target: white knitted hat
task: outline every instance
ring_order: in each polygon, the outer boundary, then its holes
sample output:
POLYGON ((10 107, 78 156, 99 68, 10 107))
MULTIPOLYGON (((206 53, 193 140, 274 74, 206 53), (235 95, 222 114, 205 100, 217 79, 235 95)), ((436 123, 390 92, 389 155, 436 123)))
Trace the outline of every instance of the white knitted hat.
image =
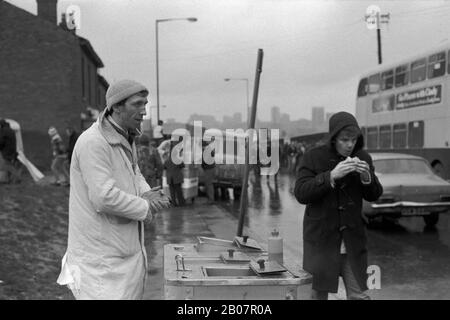
POLYGON ((148 89, 142 84, 132 80, 120 80, 110 85, 106 93, 106 103, 108 111, 116 103, 121 101, 137 93, 144 90, 148 92, 148 89))

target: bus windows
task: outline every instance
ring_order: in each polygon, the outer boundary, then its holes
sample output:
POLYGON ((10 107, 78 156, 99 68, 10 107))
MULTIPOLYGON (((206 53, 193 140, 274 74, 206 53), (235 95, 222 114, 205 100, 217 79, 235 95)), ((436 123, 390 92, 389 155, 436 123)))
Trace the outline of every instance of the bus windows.
POLYGON ((362 80, 361 78, 358 88, 358 97, 362 97, 367 95, 367 90, 368 82, 367 78, 363 78, 362 80))
POLYGON ((394 124, 393 127, 393 147, 396 148, 406 148, 407 134, 407 127, 405 123, 400 123, 398 124, 394 124))
POLYGON ((409 81, 409 72, 408 65, 406 64, 401 66, 400 66, 395 69, 395 87, 399 87, 407 85, 409 81))
POLYGON ((367 148, 370 149, 377 149, 378 147, 378 127, 368 127, 367 130, 367 148))
POLYGON ((424 121, 413 121, 408 123, 408 144, 409 148, 422 148, 424 145, 424 121))
POLYGON ((380 138, 380 149, 390 149, 391 147, 391 126, 389 125, 382 125, 384 126, 380 126, 380 130, 379 134, 380 138))
POLYGON ((380 91, 380 75, 378 72, 377 74, 371 75, 368 80, 368 92, 371 93, 376 93, 380 91))
POLYGON ((445 51, 443 51, 429 56, 428 61, 428 78, 433 78, 441 76, 445 74, 445 51))
POLYGON ((389 70, 384 72, 383 72, 381 76, 381 90, 385 90, 392 89, 394 84, 394 74, 393 70, 389 70))
POLYGON ((422 58, 411 63, 411 83, 414 83, 425 80, 426 76, 426 58, 422 58))
POLYGON ((373 99, 372 104, 372 113, 383 112, 390 111, 394 110, 395 98, 394 94, 389 94, 391 95, 377 97, 373 99))

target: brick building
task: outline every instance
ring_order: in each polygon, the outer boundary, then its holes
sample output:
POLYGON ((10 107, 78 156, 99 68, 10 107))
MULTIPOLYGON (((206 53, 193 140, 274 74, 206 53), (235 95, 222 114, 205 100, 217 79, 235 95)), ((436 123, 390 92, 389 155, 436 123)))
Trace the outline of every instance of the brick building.
POLYGON ((38 12, 37 16, 4 1, 0 0, 0 118, 9 118, 18 121, 21 126, 25 152, 28 158, 40 169, 45 171, 49 169, 51 156, 50 143, 47 133, 49 126, 56 126, 64 140, 64 130, 67 123, 72 124, 79 132, 81 128, 80 114, 88 107, 102 110, 105 105, 104 96, 109 83, 98 74, 98 69, 103 67, 103 63, 87 39, 77 36, 74 31, 68 30, 63 23, 57 26, 57 0, 37 0, 38 12))

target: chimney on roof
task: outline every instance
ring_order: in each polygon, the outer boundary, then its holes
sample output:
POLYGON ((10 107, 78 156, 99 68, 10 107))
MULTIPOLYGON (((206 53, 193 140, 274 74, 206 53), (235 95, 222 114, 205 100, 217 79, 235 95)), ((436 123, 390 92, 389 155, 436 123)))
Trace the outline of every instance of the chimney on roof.
POLYGON ((62 13, 61 16, 61 20, 59 24, 60 27, 64 30, 73 34, 74 35, 76 35, 76 29, 74 28, 69 28, 68 24, 67 26, 66 14, 64 13, 62 13))
POLYGON ((36 0, 37 2, 37 7, 38 17, 40 17, 56 25, 57 21, 57 4, 58 0, 36 0))

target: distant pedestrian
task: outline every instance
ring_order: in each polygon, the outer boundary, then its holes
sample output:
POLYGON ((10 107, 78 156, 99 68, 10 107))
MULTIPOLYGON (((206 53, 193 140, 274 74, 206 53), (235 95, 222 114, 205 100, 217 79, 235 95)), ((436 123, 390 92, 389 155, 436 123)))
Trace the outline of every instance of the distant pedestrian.
POLYGON ((74 149, 75 144, 78 138, 78 132, 70 125, 66 127, 66 134, 68 138, 67 153, 67 159, 70 166, 73 151, 74 149))
POLYGON ((163 165, 157 150, 152 146, 150 144, 150 140, 148 136, 142 133, 138 140, 139 143, 137 147, 138 163, 140 169, 142 174, 146 180, 149 185, 153 188, 159 186, 160 184, 158 180, 163 170, 163 165))
POLYGON ((294 172, 295 165, 295 161, 296 151, 295 144, 296 143, 292 142, 289 144, 288 153, 288 170, 290 173, 294 172))
MULTIPOLYGON (((208 199, 208 204, 212 204, 215 202, 214 191, 214 183, 213 185, 215 174, 215 170, 216 166, 214 157, 215 155, 214 148, 211 154, 211 158, 213 159, 205 159, 205 155, 202 151, 203 156, 202 157, 202 162, 201 166, 204 173, 204 184, 206 191, 208 199)), ((206 147, 206 143, 205 145, 202 147, 206 147)))
POLYGON ((65 148, 63 144, 63 141, 56 128, 51 126, 48 131, 51 141, 52 150, 53 156, 51 167, 54 177, 54 184, 58 185, 65 186, 69 185, 69 181, 70 177, 68 168, 67 163, 67 153, 65 148))
POLYGON ((281 158, 281 164, 282 168, 288 168, 289 166, 289 159, 288 161, 289 153, 289 144, 286 142, 285 142, 282 147, 283 148, 279 148, 283 151, 281 151, 281 155, 280 160, 281 158))
POLYGON ((170 192, 173 203, 177 206, 184 206, 185 202, 182 190, 182 184, 184 179, 183 174, 184 163, 182 161, 178 164, 175 163, 175 159, 172 157, 176 157, 181 161, 181 155, 172 155, 172 149, 175 144, 172 140, 170 146, 170 151, 164 163, 164 168, 166 171, 166 177, 170 192))
POLYGON ((20 170, 17 168, 21 166, 17 157, 18 156, 17 149, 15 133, 11 128, 9 123, 5 119, 0 119, 0 150, 3 160, 3 166, 4 170, 8 173, 8 181, 12 181, 14 183, 21 183, 21 177, 20 170))
POLYGON ((329 121, 329 138, 328 143, 308 150, 304 155, 299 170, 299 177, 296 182, 294 192, 296 198, 302 204, 306 204, 303 226, 303 269, 313 275, 312 292, 312 299, 327 299, 329 292, 338 292, 339 275, 343 278, 348 299, 371 299, 364 291, 367 290, 367 239, 365 227, 361 212, 363 199, 367 201, 376 201, 384 191, 375 174, 371 157, 363 148, 364 143, 360 128, 354 116, 346 112, 340 112, 333 115, 329 121))
POLYGON ((149 150, 151 157, 154 157, 154 161, 156 169, 155 172, 156 186, 161 186, 162 188, 162 180, 164 167, 162 158, 160 153, 157 147, 156 141, 153 140, 155 139, 151 139, 150 142, 149 146, 149 150))
POLYGON ((301 161, 304 154, 305 149, 301 143, 300 142, 297 146, 296 151, 295 162, 295 166, 294 173, 297 173, 300 166, 301 161))
POLYGON ((158 120, 157 126, 153 129, 153 138, 156 142, 157 146, 159 146, 164 139, 165 138, 163 132, 163 122, 162 120, 158 120))

